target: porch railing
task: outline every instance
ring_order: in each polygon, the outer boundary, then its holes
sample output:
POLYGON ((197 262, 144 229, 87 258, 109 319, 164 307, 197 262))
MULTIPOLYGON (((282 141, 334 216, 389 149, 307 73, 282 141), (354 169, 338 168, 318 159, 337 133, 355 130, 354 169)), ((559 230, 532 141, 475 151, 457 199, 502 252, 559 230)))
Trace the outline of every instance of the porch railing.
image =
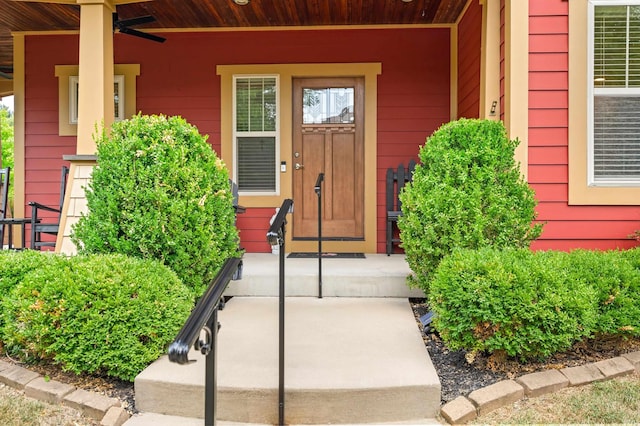
POLYGON ((238 258, 228 258, 216 276, 212 281, 174 340, 169 347, 168 351, 169 361, 181 364, 189 364, 188 354, 192 346, 206 356, 205 375, 205 426, 214 426, 216 421, 217 395, 216 357, 217 351, 217 333, 220 326, 218 322, 218 311, 223 305, 222 295, 227 286, 229 281, 241 279, 242 271, 242 260, 238 258))
POLYGON ((322 184, 324 180, 324 173, 319 173, 315 185, 314 190, 318 198, 318 298, 322 298, 322 253, 323 255, 322 248, 322 184))
POLYGON ((284 363, 285 359, 284 355, 285 329, 285 248, 286 220, 286 215, 293 211, 293 201, 290 199, 285 199, 282 204, 267 233, 267 240, 271 246, 279 245, 279 391, 278 395, 279 415, 279 425, 284 425, 284 412, 285 408, 284 397, 284 363))

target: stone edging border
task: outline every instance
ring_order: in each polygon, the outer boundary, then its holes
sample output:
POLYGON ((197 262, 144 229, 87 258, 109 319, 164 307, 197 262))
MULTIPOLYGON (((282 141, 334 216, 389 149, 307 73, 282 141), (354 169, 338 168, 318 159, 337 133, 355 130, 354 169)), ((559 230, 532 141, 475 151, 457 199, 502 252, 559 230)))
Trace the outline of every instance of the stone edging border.
POLYGON ((530 398, 554 392, 567 387, 585 385, 597 381, 606 380, 635 373, 640 373, 640 351, 624 354, 618 357, 574 367, 570 367, 557 370, 553 369, 524 375, 512 380, 504 380, 474 391, 467 396, 460 396, 442 406, 440 412, 442 418, 451 424, 463 424, 471 421, 482 415, 501 407, 515 402, 526 396, 530 398))
POLYGON ((71 385, 52 380, 47 380, 42 375, 19 366, 0 360, 0 382, 24 392, 25 396, 53 404, 62 404, 77 410, 84 415, 100 422, 100 426, 121 426, 129 419, 130 415, 121 405, 120 400, 94 392, 78 389, 71 385))
MULTIPOLYGON (((467 396, 460 396, 440 407, 440 416, 450 424, 463 424, 471 421, 484 414, 517 401, 526 396, 530 398, 554 392, 567 387, 584 385, 640 372, 640 350, 606 360, 575 367, 569 367, 557 370, 553 369, 527 374, 512 380, 504 380, 474 391, 467 396)), ((19 366, 0 360, 0 382, 24 392, 25 396, 54 404, 63 404, 79 411, 84 415, 99 421, 101 426, 122 426, 130 417, 129 413, 122 407, 119 400, 94 392, 78 389, 71 385, 52 380, 46 380, 42 375, 19 366)))

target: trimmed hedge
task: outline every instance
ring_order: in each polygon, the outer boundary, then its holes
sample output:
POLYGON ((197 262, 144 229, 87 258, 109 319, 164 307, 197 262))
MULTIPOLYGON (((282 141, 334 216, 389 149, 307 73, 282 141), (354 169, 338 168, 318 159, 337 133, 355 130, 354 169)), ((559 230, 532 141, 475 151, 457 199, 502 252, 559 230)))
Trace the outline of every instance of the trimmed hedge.
POLYGON ((596 301, 598 312, 598 319, 595 330, 596 333, 610 335, 623 335, 640 336, 640 248, 624 251, 617 251, 599 252, 580 250, 572 252, 569 258, 568 268, 573 280, 583 280, 594 288, 596 295, 596 301))
POLYGON ((45 267, 45 265, 52 265, 60 262, 64 262, 64 258, 38 251, 29 250, 21 251, 6 251, 2 250, 0 253, 0 297, 8 294, 24 277, 28 273, 34 270, 45 267))
POLYGON ((616 252, 575 251, 571 253, 557 252, 533 252, 527 249, 504 249, 484 248, 479 250, 459 249, 443 260, 433 276, 429 304, 438 315, 433 324, 450 348, 490 352, 503 351, 510 356, 522 359, 539 359, 569 348, 573 343, 595 335, 627 335, 640 336, 640 251, 616 252))
MULTIPOLYGON (((57 265, 65 261, 62 257, 38 251, 26 250, 21 252, 11 251, 0 251, 0 306, 4 306, 1 302, 24 278, 30 272, 42 268, 56 268, 57 265)), ((0 314, 0 329, 3 325, 4 318, 0 314)))
POLYGON ((176 272, 185 285, 193 289, 196 296, 200 296, 226 259, 238 255, 238 232, 235 226, 235 215, 227 168, 197 129, 180 117, 138 115, 114 124, 109 135, 103 134, 97 141, 97 164, 86 192, 88 211, 72 228, 72 239, 81 253, 119 253, 134 257, 159 260, 176 272))
POLYGON ((418 286, 428 295, 431 277, 442 258, 457 248, 477 248, 489 246, 502 248, 513 247, 529 247, 529 243, 541 234, 542 224, 532 224, 536 217, 534 192, 523 178, 513 156, 519 141, 509 139, 502 123, 489 120, 461 119, 443 125, 430 136, 419 152, 420 164, 416 167, 412 180, 400 194, 403 215, 397 221, 407 261, 415 274, 408 284, 418 286))
POLYGON ((139 372, 165 352, 166 346, 174 338, 193 307, 193 294, 181 282, 174 272, 157 261, 136 259, 120 255, 76 256, 45 264, 27 273, 4 300, 3 307, 4 325, 2 332, 6 352, 27 361, 50 360, 77 374, 84 373, 106 375, 132 381, 139 372))

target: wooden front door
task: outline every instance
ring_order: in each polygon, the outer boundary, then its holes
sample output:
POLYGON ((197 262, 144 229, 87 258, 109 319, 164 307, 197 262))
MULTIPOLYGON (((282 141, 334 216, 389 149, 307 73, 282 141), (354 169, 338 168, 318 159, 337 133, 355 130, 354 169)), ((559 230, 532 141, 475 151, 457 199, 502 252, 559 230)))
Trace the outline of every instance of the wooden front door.
POLYGON ((300 78, 293 81, 293 193, 294 199, 293 240, 316 239, 318 234, 318 198, 314 189, 319 173, 324 173, 324 182, 322 186, 322 238, 337 240, 364 240, 364 140, 363 121, 364 88, 362 78, 300 78))

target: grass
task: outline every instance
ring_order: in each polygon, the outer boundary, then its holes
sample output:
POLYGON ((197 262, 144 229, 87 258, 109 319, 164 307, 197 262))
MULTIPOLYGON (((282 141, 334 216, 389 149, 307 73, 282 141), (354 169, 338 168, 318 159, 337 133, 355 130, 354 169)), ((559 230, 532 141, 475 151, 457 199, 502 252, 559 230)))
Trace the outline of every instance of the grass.
POLYGON ((4 385, 0 385, 0 425, 9 426, 93 426, 99 423, 82 416, 78 411, 65 406, 48 404, 31 398, 26 397, 23 393, 4 385))
POLYGON ((567 388, 552 394, 530 399, 526 398, 509 406, 503 407, 485 415, 478 417, 474 423, 485 424, 631 424, 640 424, 640 374, 633 375, 579 387, 567 388))

